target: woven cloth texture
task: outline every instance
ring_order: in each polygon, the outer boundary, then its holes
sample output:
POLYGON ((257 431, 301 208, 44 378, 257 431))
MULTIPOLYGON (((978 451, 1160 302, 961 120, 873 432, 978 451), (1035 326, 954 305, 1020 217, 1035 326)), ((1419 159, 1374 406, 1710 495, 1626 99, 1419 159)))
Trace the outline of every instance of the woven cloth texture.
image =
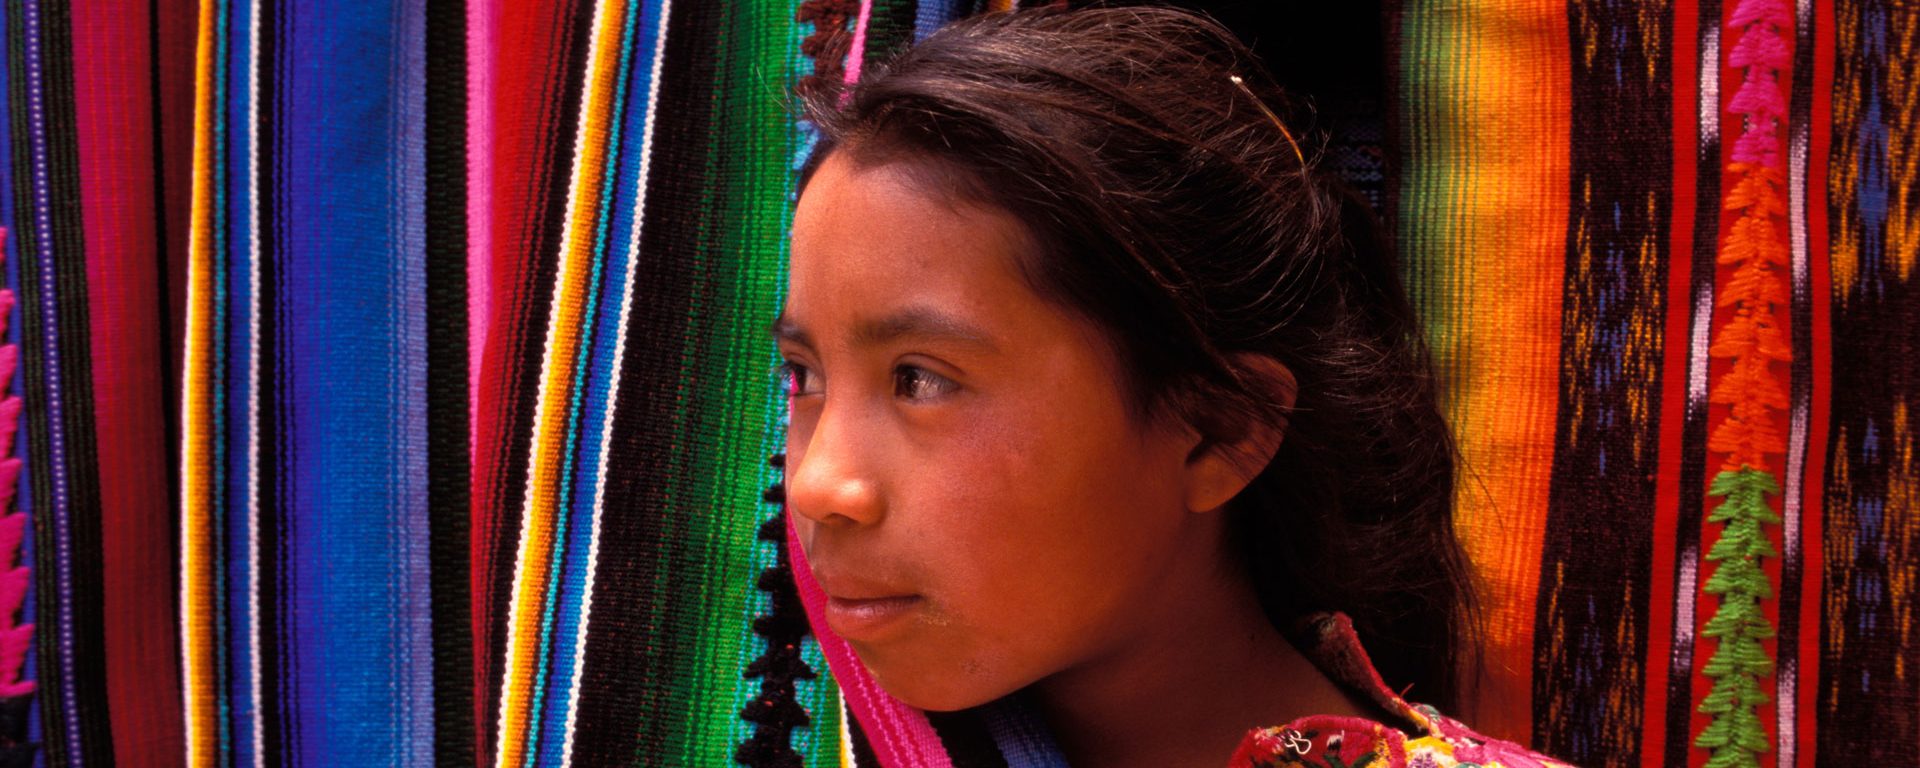
MULTIPOLYGON (((796 173, 815 141, 789 97, 806 77, 848 82, 948 19, 1012 6, 1001 0, 552 0, 154 0, 15 0, 0 7, 0 206, 5 282, 0 308, 0 765, 487 765, 1042 766, 1059 759, 1033 714, 1006 707, 929 717, 886 696, 833 634, 807 618, 820 599, 781 515, 782 412, 767 326, 780 305, 796 173)), ((1461 454, 1456 520, 1481 585, 1485 648, 1463 722, 1579 765, 1906 764, 1920 726, 1920 283, 1919 3, 1854 0, 1391 0, 1323 38, 1350 78, 1303 74, 1295 56, 1268 56, 1318 107, 1323 167, 1379 207, 1429 336, 1461 454)), ((1191 1, 1254 41, 1283 35, 1288 16, 1191 1)))

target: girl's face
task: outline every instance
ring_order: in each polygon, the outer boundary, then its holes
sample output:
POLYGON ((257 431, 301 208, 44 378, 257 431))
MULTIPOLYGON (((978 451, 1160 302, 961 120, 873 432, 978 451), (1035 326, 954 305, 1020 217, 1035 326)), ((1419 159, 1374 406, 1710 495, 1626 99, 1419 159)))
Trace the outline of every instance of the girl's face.
POLYGON ((1008 214, 931 194, 899 163, 864 166, 837 153, 822 164, 798 203, 793 229, 789 299, 775 332, 790 367, 787 502, 811 569, 830 596, 827 620, 891 694, 914 706, 940 711, 979 705, 1061 672, 1127 651, 1127 643, 1151 633, 1144 624, 1180 615, 1183 559, 1218 551, 1220 528, 1191 512, 1195 439, 1190 430, 1143 424, 1129 415, 1117 366, 1095 327, 1034 293, 1015 266, 1030 245, 1021 223, 1008 214))

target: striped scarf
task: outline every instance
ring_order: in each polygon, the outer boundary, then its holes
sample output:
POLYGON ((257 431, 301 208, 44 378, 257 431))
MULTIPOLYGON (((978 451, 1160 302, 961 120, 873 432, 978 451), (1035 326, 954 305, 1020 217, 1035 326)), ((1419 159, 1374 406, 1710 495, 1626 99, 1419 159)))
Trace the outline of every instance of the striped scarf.
MULTIPOLYGON (((0 353, 0 462, 0 765, 492 765, 1043 766, 1061 762, 1036 714, 1018 702, 930 717, 886 696, 815 614, 821 597, 780 513, 782 414, 765 327, 781 303, 795 174, 814 141, 787 103, 808 77, 844 84, 949 19, 1009 4, 954 0, 674 1, 15 0, 1 7, 0 227, 5 227, 0 353)), ((1434 350, 1462 459, 1456 519, 1482 585, 1486 648, 1467 722, 1577 764, 1726 765, 1911 762, 1905 736, 1920 731, 1920 637, 1911 632, 1920 581, 1920 243, 1920 99, 1912 85, 1920 7, 1855 0, 1476 0, 1388 2, 1379 98, 1321 99, 1333 135, 1324 163, 1382 206, 1434 350)))

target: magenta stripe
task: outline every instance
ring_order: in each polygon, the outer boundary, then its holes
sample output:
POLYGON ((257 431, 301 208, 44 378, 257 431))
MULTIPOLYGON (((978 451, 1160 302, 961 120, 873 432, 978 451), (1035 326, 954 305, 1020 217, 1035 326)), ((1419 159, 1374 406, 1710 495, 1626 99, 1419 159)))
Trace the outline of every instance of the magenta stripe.
POLYGON ((855 716, 868 737, 875 754, 884 768, 952 768, 951 760, 925 715, 894 698, 881 689, 854 655, 848 643, 832 631, 823 618, 826 596, 813 577, 789 515, 786 542, 798 591, 812 629, 850 712, 855 716))
POLYGON ((866 42, 873 5, 872 0, 861 0, 851 45, 844 68, 844 82, 850 85, 857 82, 862 72, 866 42))
MULTIPOLYGON (((467 7, 468 64, 467 93, 467 173, 469 365, 470 424, 478 425, 479 380, 483 352, 492 312, 491 268, 492 246, 491 190, 494 133, 493 118, 493 77, 498 65, 498 21, 501 9, 500 0, 472 0, 467 7)), ((477 439, 477 430, 470 429, 470 443, 477 439)))

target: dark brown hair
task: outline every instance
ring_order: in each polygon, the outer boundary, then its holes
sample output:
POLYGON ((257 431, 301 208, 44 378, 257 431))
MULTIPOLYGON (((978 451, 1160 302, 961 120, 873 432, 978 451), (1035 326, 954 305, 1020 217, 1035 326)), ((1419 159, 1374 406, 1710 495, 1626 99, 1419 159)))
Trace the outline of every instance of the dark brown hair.
POLYGON ((949 194, 1011 212, 1026 223, 1039 249, 1023 268, 1037 291, 1104 328, 1140 416, 1184 418, 1209 439, 1231 440, 1253 421, 1285 425, 1285 440, 1262 474, 1228 507, 1230 536, 1271 620, 1283 628, 1304 613, 1333 609, 1350 615, 1386 681, 1442 708, 1456 705, 1456 663, 1470 646, 1472 598, 1465 560, 1452 528, 1453 445, 1440 413, 1427 351, 1392 257, 1365 203, 1314 172, 1309 136, 1280 122, 1289 105, 1272 78, 1232 34, 1204 17, 1166 8, 1019 11, 974 17, 951 24, 864 76, 851 90, 808 89, 805 114, 823 133, 814 161, 839 150, 862 162, 909 161, 949 194), (1294 406, 1286 409, 1239 359, 1248 352, 1272 357, 1290 369, 1298 384, 1294 406))

